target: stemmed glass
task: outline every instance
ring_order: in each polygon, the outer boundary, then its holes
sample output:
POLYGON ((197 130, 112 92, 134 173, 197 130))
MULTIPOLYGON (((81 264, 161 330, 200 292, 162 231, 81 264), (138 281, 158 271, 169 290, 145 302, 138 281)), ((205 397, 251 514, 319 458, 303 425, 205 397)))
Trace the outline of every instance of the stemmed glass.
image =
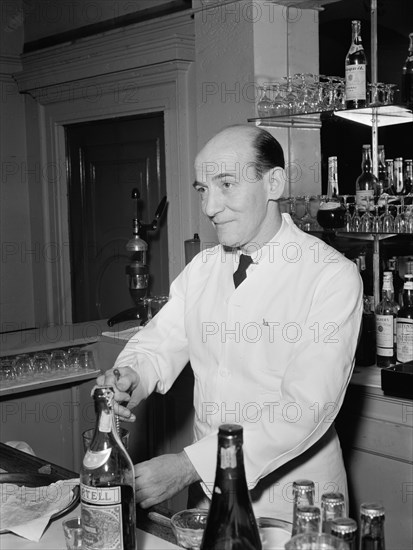
POLYGON ((413 206, 411 205, 407 207, 406 206, 405 217, 405 233, 413 233, 413 206))
POLYGON ((381 230, 381 220, 378 211, 381 205, 377 204, 375 206, 374 204, 375 214, 372 221, 372 232, 379 233, 381 230))
POLYGON ((382 232, 387 233, 392 233, 394 229, 394 219, 391 213, 389 211, 388 198, 386 195, 385 200, 385 212, 382 214, 381 219, 381 228, 382 232))
POLYGON ((356 232, 360 232, 361 230, 361 217, 359 213, 359 205, 355 204, 354 211, 351 224, 352 230, 352 231, 356 232))
POLYGON ((273 103, 267 94, 268 94, 269 87, 268 85, 264 85, 259 88, 261 92, 261 96, 258 102, 257 106, 258 116, 263 117, 271 116, 273 107, 273 103))
MULTIPOLYGON (((404 233, 405 227, 405 221, 403 211, 404 213, 404 205, 403 203, 401 204, 396 206, 397 213, 394 219, 394 232, 397 233, 404 233)), ((403 197, 400 198, 403 199, 403 197)))
POLYGON ((396 91, 397 85, 395 84, 385 84, 384 87, 384 91, 383 96, 384 94, 383 103, 386 105, 392 105, 394 102, 394 95, 396 91))
POLYGON ((293 91, 293 77, 292 77, 287 76, 282 78, 286 81, 286 93, 284 97, 284 103, 285 107, 288 111, 289 114, 294 114, 296 110, 296 104, 297 98, 293 91))
POLYGON ((367 196, 367 201, 366 208, 364 213, 361 217, 360 224, 360 231, 363 232, 370 232, 372 228, 372 219, 370 213, 370 202, 371 198, 367 196))
POLYGON ((312 231, 314 226, 313 219, 310 214, 309 209, 310 196, 306 196, 304 197, 305 203, 305 213, 301 220, 302 227, 304 231, 312 231))
POLYGON ((288 111, 285 105, 282 92, 282 87, 280 83, 274 83, 273 86, 273 93, 274 97, 272 101, 272 114, 275 116, 279 116, 288 115, 288 111))
POLYGON ((352 231, 351 230, 351 226, 352 216, 349 209, 350 205, 348 201, 348 199, 349 195, 342 195, 339 197, 341 197, 343 204, 345 208, 344 220, 343 231, 348 232, 352 231))

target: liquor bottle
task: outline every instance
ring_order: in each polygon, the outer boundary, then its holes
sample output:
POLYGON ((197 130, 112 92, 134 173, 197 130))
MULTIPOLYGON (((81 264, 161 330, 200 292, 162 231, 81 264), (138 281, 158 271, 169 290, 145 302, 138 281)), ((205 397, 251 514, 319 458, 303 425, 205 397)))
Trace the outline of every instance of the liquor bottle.
POLYGON ((385 518, 385 514, 384 507, 376 503, 362 503, 360 507, 360 550, 385 550, 384 522, 385 518))
POLYGON ((309 533, 320 533, 321 520, 321 516, 320 509, 315 506, 301 506, 297 508, 296 519, 296 533, 297 535, 309 533))
POLYGON ((322 515, 321 522, 321 532, 331 534, 331 526, 333 520, 339 518, 344 517, 345 513, 345 503, 343 494, 337 493, 331 492, 333 493, 326 493, 322 494, 321 501, 321 511, 322 515))
POLYGON ((397 361, 403 363, 413 360, 413 274, 406 274, 403 293, 403 305, 400 309, 397 316, 397 361))
POLYGON ((393 183, 396 195, 404 195, 405 193, 404 181, 403 172, 403 157, 398 157, 394 159, 394 183, 393 183))
POLYGON ((345 517, 340 518, 332 519, 331 526, 331 534, 347 543, 349 550, 357 550, 357 532, 358 528, 357 523, 354 519, 345 517))
POLYGON ((345 60, 345 85, 346 109, 352 109, 365 107, 367 103, 366 98, 366 71, 367 61, 360 34, 360 30, 361 26, 360 21, 356 20, 352 22, 352 39, 350 47, 345 60))
POLYGON ((328 181, 327 196, 331 199, 338 199, 339 192, 338 183, 338 173, 337 156, 329 156, 328 159, 328 181))
POLYGON ((406 159, 405 161, 404 178, 404 183, 405 193, 407 194, 412 193, 413 187, 413 163, 412 159, 406 159))
POLYGON ((356 203, 358 208, 362 207, 366 208, 369 200, 373 203, 375 190, 378 182, 376 177, 373 173, 373 168, 371 154, 371 145, 363 145, 362 154, 362 160, 361 167, 362 171, 356 182, 356 203))
POLYGON ((376 308, 376 344, 377 366, 383 367, 387 367, 395 363, 394 336, 394 320, 396 316, 396 305, 391 298, 392 288, 389 276, 383 275, 382 299, 376 308))
POLYGON ((394 180, 394 160, 392 159, 386 159, 385 162, 386 162, 387 176, 387 183, 388 183, 386 192, 390 195, 394 195, 395 193, 394 180))
POLYGON ((359 267, 360 275, 362 279, 363 283, 363 290, 364 294, 372 305, 373 307, 372 311, 374 312, 374 300, 373 283, 373 279, 371 271, 367 270, 366 254, 363 250, 358 256, 359 260, 359 267))
POLYGON ((393 286, 394 290, 394 300, 400 308, 401 304, 400 303, 400 296, 402 295, 404 282, 402 278, 400 277, 398 267, 398 260, 396 256, 392 256, 388 261, 388 271, 392 273, 393 286))
POLYGON ((310 506, 314 506, 315 494, 315 485, 313 481, 304 479, 300 479, 293 482, 293 517, 292 536, 296 535, 298 527, 297 522, 297 510, 301 507, 310 506))
POLYGON ((405 62, 402 69, 402 102, 410 107, 413 106, 413 33, 409 33, 409 45, 408 54, 405 62))
POLYGON ((123 445, 118 433, 113 409, 114 399, 114 389, 110 386, 96 386, 93 391, 96 416, 96 425, 92 440, 83 460, 80 473, 80 483, 81 515, 83 527, 83 549, 88 550, 94 550, 98 548, 116 548, 120 550, 136 550, 136 514, 134 492, 134 471, 133 464, 123 445))
POLYGON ((364 294, 363 299, 363 307, 361 332, 356 351, 355 361, 357 366, 372 366, 376 364, 376 330, 374 306, 368 297, 364 294))
POLYGON ((235 424, 224 424, 219 427, 218 436, 218 447, 216 473, 212 498, 204 534, 200 550, 215 550, 256 549, 261 550, 261 541, 250 498, 245 475, 243 455, 243 427, 235 424))
POLYGON ((385 158, 385 150, 383 145, 378 145, 378 181, 375 194, 377 200, 384 192, 388 193, 387 189, 388 187, 388 181, 386 165, 385 158))

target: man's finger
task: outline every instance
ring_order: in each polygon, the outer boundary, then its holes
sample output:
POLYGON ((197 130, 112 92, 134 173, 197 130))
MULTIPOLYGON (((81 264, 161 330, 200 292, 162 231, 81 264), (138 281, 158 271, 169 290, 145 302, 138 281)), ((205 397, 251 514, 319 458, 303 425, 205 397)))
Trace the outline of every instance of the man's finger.
POLYGON ((115 402, 114 405, 114 412, 124 421, 129 422, 133 422, 136 420, 136 416, 127 408, 115 402))

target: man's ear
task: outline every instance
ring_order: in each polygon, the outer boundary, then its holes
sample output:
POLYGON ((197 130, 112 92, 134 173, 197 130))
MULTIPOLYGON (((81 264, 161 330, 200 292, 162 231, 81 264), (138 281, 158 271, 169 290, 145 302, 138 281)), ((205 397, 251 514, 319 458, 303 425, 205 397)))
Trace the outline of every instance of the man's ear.
POLYGON ((280 198, 283 194, 285 188, 286 180, 286 174, 284 169, 280 167, 274 167, 266 173, 264 177, 267 179, 268 193, 268 200, 276 200, 280 198))

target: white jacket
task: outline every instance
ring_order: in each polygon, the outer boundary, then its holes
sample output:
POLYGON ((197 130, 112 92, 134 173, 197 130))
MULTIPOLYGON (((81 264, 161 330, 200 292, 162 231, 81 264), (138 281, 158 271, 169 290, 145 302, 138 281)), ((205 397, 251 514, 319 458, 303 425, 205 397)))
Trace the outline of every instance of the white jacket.
POLYGON ((154 391, 166 393, 189 360, 194 373, 194 443, 184 449, 202 479, 207 492, 212 489, 215 475, 218 425, 232 421, 244 425, 244 456, 246 473, 256 514, 291 520, 292 481, 299 478, 313 479, 317 485, 317 495, 333 490, 346 491, 346 482, 340 449, 333 423, 343 400, 352 371, 362 312, 362 282, 355 265, 324 242, 298 229, 287 214, 283 214, 282 226, 271 242, 252 254, 256 264, 237 290, 233 285, 234 253, 225 251, 222 246, 201 251, 171 285, 170 300, 148 326, 131 338, 117 360, 116 366, 130 365, 138 370, 141 381, 132 398, 137 402, 154 391))

